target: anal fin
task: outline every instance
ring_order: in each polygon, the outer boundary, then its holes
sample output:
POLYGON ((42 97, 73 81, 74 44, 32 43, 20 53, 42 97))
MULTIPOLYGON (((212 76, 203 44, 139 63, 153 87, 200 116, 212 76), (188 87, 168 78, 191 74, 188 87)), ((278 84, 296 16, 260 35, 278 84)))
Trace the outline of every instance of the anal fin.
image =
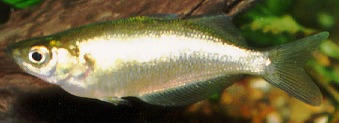
POLYGON ((233 84, 235 80, 236 80, 241 77, 239 75, 237 76, 233 76, 221 77, 205 81, 197 82, 191 82, 193 83, 183 85, 179 87, 171 88, 158 92, 153 93, 144 95, 139 97, 138 98, 148 103, 156 105, 169 106, 174 106, 191 104, 208 98, 210 96, 215 93, 220 92, 227 87, 233 84))

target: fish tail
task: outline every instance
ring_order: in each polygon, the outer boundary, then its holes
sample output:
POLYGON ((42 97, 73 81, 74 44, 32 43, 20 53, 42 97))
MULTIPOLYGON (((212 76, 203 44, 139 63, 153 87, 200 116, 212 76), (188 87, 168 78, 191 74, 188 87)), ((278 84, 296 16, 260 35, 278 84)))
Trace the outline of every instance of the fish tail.
POLYGON ((304 64, 311 56, 311 51, 318 47, 323 40, 327 39, 329 32, 322 32, 317 34, 301 39, 297 41, 281 45, 270 50, 264 53, 270 58, 271 62, 265 69, 263 76, 264 79, 275 86, 283 90, 289 94, 306 103, 313 105, 321 105, 322 95, 319 89, 316 85, 303 69, 304 64))

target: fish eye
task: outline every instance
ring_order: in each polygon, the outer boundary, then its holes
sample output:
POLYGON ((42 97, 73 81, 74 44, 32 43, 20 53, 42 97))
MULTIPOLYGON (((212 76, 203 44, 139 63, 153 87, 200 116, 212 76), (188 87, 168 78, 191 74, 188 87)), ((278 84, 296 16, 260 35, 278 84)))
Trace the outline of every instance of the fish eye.
POLYGON ((48 49, 46 47, 40 46, 34 46, 36 47, 32 47, 29 53, 29 60, 33 63, 40 64, 45 62, 46 58, 48 55, 48 49))

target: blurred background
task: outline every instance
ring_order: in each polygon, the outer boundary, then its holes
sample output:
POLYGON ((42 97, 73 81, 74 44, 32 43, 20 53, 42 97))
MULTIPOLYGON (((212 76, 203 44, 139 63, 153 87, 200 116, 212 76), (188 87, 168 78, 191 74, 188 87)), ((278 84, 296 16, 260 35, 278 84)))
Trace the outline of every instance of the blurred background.
MULTIPOLYGON (((324 123, 328 122, 339 123, 339 117, 338 106, 339 100, 339 37, 339 0, 260 0, 256 5, 237 16, 233 21, 241 31, 243 35, 247 40, 250 46, 257 48, 265 48, 281 44, 301 38, 322 31, 328 31, 330 35, 329 39, 324 42, 317 51, 313 53, 314 58, 308 62, 306 69, 320 88, 324 96, 321 106, 315 107, 305 104, 289 96, 279 89, 270 85, 262 79, 258 77, 248 77, 228 88, 223 93, 214 95, 209 99, 189 106, 166 109, 172 111, 165 111, 163 115, 164 121, 171 119, 170 121, 187 122, 250 122, 256 123, 267 122, 290 122, 294 123, 305 122, 309 122, 324 123)), ((0 0, 0 24, 4 24, 9 18, 10 13, 15 10, 28 9, 44 1, 42 0, 0 0)), ((150 115, 157 112, 153 111, 150 115)), ((156 111, 160 110, 157 107, 156 111)))

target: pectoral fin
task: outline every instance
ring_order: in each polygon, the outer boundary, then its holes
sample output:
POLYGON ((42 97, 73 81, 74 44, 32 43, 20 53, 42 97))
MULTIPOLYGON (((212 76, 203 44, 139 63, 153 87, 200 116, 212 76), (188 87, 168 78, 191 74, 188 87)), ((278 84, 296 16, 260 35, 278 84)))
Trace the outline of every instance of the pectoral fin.
POLYGON ((128 104, 128 101, 124 99, 116 97, 113 97, 109 98, 104 98, 98 99, 105 102, 111 103, 115 105, 126 104, 128 104))

